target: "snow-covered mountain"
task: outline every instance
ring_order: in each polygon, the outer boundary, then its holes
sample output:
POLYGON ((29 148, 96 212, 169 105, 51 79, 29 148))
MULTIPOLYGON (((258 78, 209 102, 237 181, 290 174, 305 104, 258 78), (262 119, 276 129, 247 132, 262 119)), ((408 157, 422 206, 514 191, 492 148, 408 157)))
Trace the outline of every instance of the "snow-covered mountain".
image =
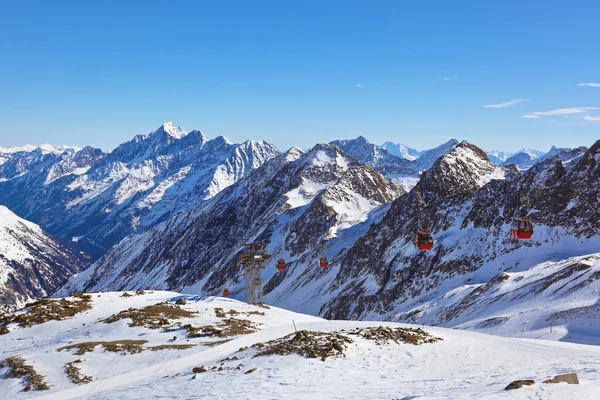
MULTIPOLYGON (((519 154, 523 154, 527 156, 533 160, 538 159, 546 154, 545 152, 528 148, 523 148, 523 149, 513 152, 493 150, 489 151, 486 151, 489 159, 493 162, 497 164, 504 164, 509 158, 519 154)), ((553 145, 553 149, 555 148, 553 145)))
POLYGON ((29 301, 43 297, 52 292, 74 274, 86 268, 90 262, 89 258, 78 252, 62 244, 43 231, 39 226, 18 217, 5 207, 0 205, 0 312, 5 312, 19 308, 29 301))
POLYGON ((418 180, 421 172, 430 168, 438 158, 452 150, 458 142, 453 139, 433 149, 425 151, 419 153, 419 156, 411 159, 405 157, 403 158, 390 154, 387 150, 380 146, 367 142, 369 141, 362 136, 352 140, 348 140, 334 141, 330 143, 339 147, 346 153, 366 164, 370 165, 383 175, 394 180, 406 190, 412 189, 418 180))
POLYGON ((4 147, 0 146, 0 154, 9 154, 25 152, 32 152, 36 150, 40 150, 44 154, 61 154, 66 152, 74 153, 82 149, 76 146, 60 145, 42 144, 40 145, 28 145, 20 146, 4 147))
POLYGON ((495 151, 487 151, 488 158, 497 165, 509 165, 513 164, 521 171, 525 171, 534 165, 540 162, 557 156, 564 161, 573 158, 577 155, 581 155, 587 149, 584 147, 580 147, 575 149, 567 148, 557 148, 553 145, 548 153, 528 148, 524 148, 515 152, 495 151))
POLYGON ((122 288, 177 288, 212 293, 221 291, 224 284, 229 281, 231 290, 238 293, 241 289, 240 275, 235 263, 241 244, 254 241, 269 242, 269 251, 288 260, 291 268, 283 274, 277 274, 270 268, 265 273, 265 292, 279 291, 293 282, 299 287, 328 279, 328 275, 315 269, 317 258, 323 253, 334 255, 354 241, 385 213, 388 203, 404 192, 398 185, 383 177, 372 168, 343 153, 337 146, 321 144, 306 153, 295 147, 286 153, 269 161, 245 178, 220 193, 208 202, 162 223, 152 231, 128 238, 116 246, 90 268, 68 284, 61 293, 83 290, 118 290, 122 288))
MULTIPOLYGON (((261 399, 409 399, 414 398, 441 399, 596 399, 600 387, 597 372, 600 367, 600 348, 545 340, 504 338, 459 330, 373 321, 330 321, 277 308, 255 306, 228 299, 156 291, 133 293, 95 293, 53 301, 56 308, 84 304, 83 311, 61 320, 34 320, 32 326, 22 327, 15 323, 9 324, 7 333, 0 335, 0 362, 8 359, 0 380, 0 399, 36 398, 40 400, 99 399, 181 399, 202 398, 248 400, 261 399), (580 385, 542 383, 556 375, 576 372, 580 385), (513 380, 532 380, 521 388, 509 391, 504 390, 513 380), (18 372, 11 368, 20 361, 23 365, 18 372), (18 377, 23 370, 35 376, 18 377)), ((20 320, 33 320, 38 308, 19 311, 20 320)))
MULTIPOLYGON (((241 275, 235 264, 242 243, 253 241, 268 242, 270 253, 288 260, 290 268, 281 274, 272 266, 264 272, 265 298, 269 303, 295 310, 337 319, 383 319, 453 325, 467 323, 469 318, 457 320, 445 309, 472 292, 473 296, 501 273, 530 274, 543 262, 593 254, 600 244, 600 209, 596 206, 600 193, 600 140, 583 154, 564 162, 555 158, 540 162, 521 175, 515 168, 494 165, 482 150, 464 141, 436 161, 410 193, 398 197, 399 191, 376 172, 343 154, 337 146, 319 145, 306 154, 297 148, 269 162, 204 205, 167 221, 151 231, 124 241, 86 271, 71 279, 59 294, 83 290, 113 290, 145 288, 177 289, 214 295, 228 286, 235 297, 242 297, 241 275), (525 193, 532 199, 535 233, 532 241, 518 241, 509 235, 509 226, 525 193), (415 250, 411 242, 418 225, 415 214, 417 190, 424 193, 426 221, 435 236, 434 250, 425 253, 415 250), (323 271, 316 266, 316 260, 322 253, 329 257, 332 266, 323 271)), ((585 295, 596 286, 588 284, 574 287, 585 295)), ((595 280, 599 276, 588 271, 585 279, 595 280)), ((561 293, 547 293, 559 301, 561 293)), ((473 314, 476 319, 486 318, 480 314, 473 314)), ((554 269, 537 269, 551 273, 554 269)))
POLYGON ((391 154, 398 157, 409 160, 414 160, 420 156, 423 152, 406 146, 402 144, 396 143, 398 144, 388 141, 379 146, 383 149, 387 151, 391 154))
MULTIPOLYGON (((433 251, 419 254, 409 243, 417 226, 414 217, 415 191, 394 201, 385 217, 347 250, 340 262, 340 272, 333 283, 350 284, 321 309, 321 315, 336 318, 364 318, 376 314, 383 318, 402 320, 410 316, 415 321, 420 321, 422 309, 431 299, 443 298, 464 285, 470 286, 471 291, 488 282, 501 272, 524 272, 542 262, 595 253, 600 243, 600 208, 596 207, 600 189, 600 140, 577 159, 564 163, 559 160, 548 160, 536 165, 523 174, 509 173, 506 180, 481 180, 481 173, 472 173, 476 169, 493 171, 491 165, 484 153, 473 150, 471 154, 479 154, 469 162, 460 156, 462 167, 447 157, 465 145, 460 145, 452 152, 441 158, 420 183, 428 203, 426 220, 434 235, 436 242, 433 251), (508 234, 510 222, 519 207, 521 195, 529 195, 533 208, 531 216, 536 227, 533 241, 517 241, 508 234), (354 284, 353 267, 371 278, 366 283, 354 284)), ((450 324, 452 319, 443 314, 435 314, 435 324, 450 324)), ((430 322, 434 319, 429 315, 426 320, 430 322)))
POLYGON ((7 206, 20 216, 37 223, 52 234, 77 246, 95 257, 99 257, 115 244, 128 235, 146 230, 177 213, 209 199, 279 153, 275 147, 265 141, 247 141, 241 144, 233 144, 222 136, 211 140, 198 131, 186 132, 169 122, 148 135, 139 135, 108 153, 88 147, 76 152, 46 153, 39 149, 28 152, 15 152, 0 167, 0 203, 7 206))

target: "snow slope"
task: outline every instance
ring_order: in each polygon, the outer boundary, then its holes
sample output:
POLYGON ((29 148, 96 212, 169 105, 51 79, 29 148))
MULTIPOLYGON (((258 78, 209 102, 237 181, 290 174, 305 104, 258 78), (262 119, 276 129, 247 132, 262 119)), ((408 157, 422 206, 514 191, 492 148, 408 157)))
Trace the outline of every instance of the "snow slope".
POLYGON ((279 338, 294 332, 294 322, 297 329, 327 332, 379 326, 412 327, 405 324, 345 321, 328 321, 275 308, 265 309, 222 298, 186 296, 171 292, 153 292, 126 298, 119 293, 93 294, 93 309, 67 320, 49 322, 29 328, 17 328, 0 337, 0 360, 13 355, 20 355, 41 374, 52 387, 49 391, 24 393, 18 379, 0 380, 0 398, 23 399, 234 399, 453 399, 473 398, 480 399, 595 399, 600 389, 600 347, 527 339, 511 339, 464 331, 429 327, 424 329, 444 341, 419 345, 392 343, 380 345, 358 336, 349 344, 344 356, 323 361, 294 354, 253 357, 254 350, 239 352, 240 348, 279 338), (216 308, 241 312, 264 312, 264 314, 239 317, 260 323, 258 332, 235 337, 230 342, 209 346, 215 339, 199 338, 187 339, 183 330, 165 331, 129 326, 127 319, 107 325, 99 321, 119 311, 167 301, 171 303, 180 298, 187 299, 184 309, 200 312, 197 316, 180 321, 197 326, 217 323, 216 308), (162 350, 123 355, 119 353, 105 352, 98 346, 95 351, 81 355, 56 350, 61 346, 88 341, 110 341, 124 339, 148 339, 147 346, 181 343, 197 345, 187 350, 162 350), (94 378, 90 384, 76 385, 68 381, 63 370, 64 364, 78 359, 83 373, 94 378), (581 385, 541 384, 543 380, 564 372, 577 372, 581 385), (532 379, 537 382, 532 386, 508 392, 503 391, 505 386, 516 379, 532 379), (200 366, 223 366, 223 371, 214 370, 195 374, 190 370, 200 366), (229 357, 240 359, 221 361, 229 357))
POLYGON ((27 301, 47 295, 52 292, 74 274, 84 269, 89 265, 90 259, 62 244, 50 236, 37 225, 18 217, 4 206, 0 206, 0 312, 12 310, 23 306, 27 301))

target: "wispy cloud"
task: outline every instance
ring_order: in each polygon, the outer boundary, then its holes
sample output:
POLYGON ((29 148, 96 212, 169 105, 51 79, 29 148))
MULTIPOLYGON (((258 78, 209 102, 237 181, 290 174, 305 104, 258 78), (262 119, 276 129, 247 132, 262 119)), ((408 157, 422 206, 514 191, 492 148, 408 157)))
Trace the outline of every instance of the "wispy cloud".
POLYGON ((356 84, 355 87, 360 88, 364 88, 364 85, 360 84, 356 84))
POLYGON ((577 84, 577 86, 585 87, 589 87, 600 88, 600 83, 579 83, 581 84, 577 84))
POLYGON ((483 107, 490 108, 503 108, 513 106, 523 102, 529 101, 526 99, 514 99, 516 100, 512 100, 497 104, 484 105, 483 107))
POLYGON ((530 114, 525 115, 521 118, 540 118, 543 116, 566 115, 573 114, 585 113, 589 110, 600 110, 600 107, 575 107, 573 108, 565 108, 552 110, 548 111, 538 112, 534 112, 530 114))
POLYGON ((600 122, 600 117, 586 116, 585 115, 584 120, 591 121, 600 122))
POLYGON ((443 80, 448 81, 452 80, 456 80, 459 78, 457 77, 444 77, 443 80))

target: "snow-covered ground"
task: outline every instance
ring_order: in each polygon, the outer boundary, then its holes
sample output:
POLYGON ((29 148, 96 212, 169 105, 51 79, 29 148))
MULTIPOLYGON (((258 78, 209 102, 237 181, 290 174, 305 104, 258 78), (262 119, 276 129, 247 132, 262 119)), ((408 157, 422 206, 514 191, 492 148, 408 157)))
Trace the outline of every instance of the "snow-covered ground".
MULTIPOLYGON (((0 398, 73 399, 395 399, 506 399, 597 399, 600 392, 600 347, 529 339, 512 339, 459 330, 426 327, 425 330, 444 341, 419 345, 389 343, 384 345, 356 336, 344 356, 323 361, 298 355, 253 357, 238 349, 294 333, 294 324, 298 330, 335 331, 374 326, 409 327, 403 324, 361 321, 329 321, 276 308, 265 309, 225 298, 185 296, 177 293, 156 291, 125 298, 116 292, 93 294, 91 310, 67 320, 49 322, 29 328, 9 327, 12 332, 0 336, 0 360, 17 355, 21 356, 40 373, 51 387, 48 391, 24 393, 18 379, 0 379, 0 398), (181 308, 199 313, 195 316, 179 320, 183 325, 190 324, 197 327, 222 321, 216 314, 216 307, 226 312, 233 309, 240 313, 235 318, 251 320, 257 324, 258 331, 215 346, 208 345, 220 338, 188 338, 185 329, 167 331, 128 326, 129 319, 108 324, 98 321, 123 310, 142 307, 165 301, 174 302, 182 297, 188 303, 181 308), (93 352, 75 356, 73 350, 57 351, 60 347, 85 341, 147 340, 143 347, 174 344, 196 344, 191 349, 147 351, 136 354, 105 353, 99 345, 93 352), (77 360, 82 373, 94 377, 91 383, 80 385, 70 383, 63 369, 66 363, 77 360), (543 380, 565 372, 577 372, 581 385, 543 384, 543 380), (502 391, 506 385, 516 379, 532 379, 537 382, 532 386, 508 392, 502 391), (222 359, 235 356, 240 359, 222 362, 224 369, 194 374, 192 368, 220 366, 222 359)), ((0 377, 5 374, 6 369, 0 369, 0 377)))

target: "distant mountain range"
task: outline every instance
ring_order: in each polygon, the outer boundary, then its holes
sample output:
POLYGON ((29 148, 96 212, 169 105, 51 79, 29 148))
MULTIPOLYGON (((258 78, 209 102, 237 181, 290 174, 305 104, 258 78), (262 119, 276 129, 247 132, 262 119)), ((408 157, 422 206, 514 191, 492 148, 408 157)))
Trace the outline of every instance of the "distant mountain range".
POLYGON ((524 312, 532 312, 532 330, 549 315, 530 309, 521 297, 530 292, 524 284, 530 282, 567 324, 578 324, 582 315, 575 311, 583 305, 562 302, 567 298, 591 299, 600 277, 588 263, 579 263, 575 259, 549 267, 539 264, 593 254, 600 243, 600 210, 596 204, 600 193, 600 141, 576 157, 563 161, 560 155, 544 160, 522 173, 512 166, 500 166, 491 162, 486 153, 469 142, 451 143, 451 150, 440 156, 418 181, 418 186, 407 193, 377 171, 378 167, 389 165, 390 157, 362 140, 318 145, 307 152, 294 148, 268 161, 209 200, 167 220, 147 232, 124 239, 87 270, 72 278, 56 295, 80 291, 163 289, 218 295, 226 286, 235 298, 243 297, 243 278, 235 263, 243 243, 264 241, 273 257, 287 259, 288 270, 280 272, 270 263, 263 273, 265 299, 267 303, 332 319, 380 319, 442 325, 487 326, 491 324, 515 324, 524 312), (518 241, 509 235, 511 221, 520 207, 520 197, 526 194, 532 199, 535 233, 532 241, 518 241), (436 240, 430 252, 418 252, 411 242, 419 225, 415 213, 417 192, 421 192, 426 201, 425 218, 436 240), (324 253, 332 263, 326 270, 317 267, 317 258, 324 253), (374 168, 343 152, 342 147, 372 161, 374 168), (493 303, 495 308, 484 311, 485 305, 477 300, 493 303))
POLYGON ((37 148, 4 153, 5 160, 0 166, 0 202, 22 217, 39 224, 54 235, 75 245, 97 258, 128 235, 148 229, 180 211, 185 210, 212 197, 267 160, 280 153, 274 146, 264 141, 247 141, 241 144, 233 144, 222 136, 211 140, 198 131, 186 132, 169 122, 148 135, 139 135, 108 153, 89 147, 79 150, 64 148, 37 148))
MULTIPOLYGON (((294 147, 283 153, 267 142, 254 140, 235 145, 222 136, 211 140, 198 131, 187 132, 168 122, 149 135, 139 135, 108 153, 89 147, 78 149, 63 147, 30 148, 0 152, 0 202, 21 217, 34 222, 59 239, 64 251, 73 255, 70 268, 55 267, 61 282, 75 274, 57 294, 83 290, 168 289, 215 295, 228 286, 234 297, 241 297, 242 286, 239 268, 234 267, 242 243, 256 241, 267 242, 271 253, 288 261, 289 270, 281 273, 269 266, 264 274, 266 300, 279 306, 332 318, 364 318, 368 315, 384 319, 423 321, 442 324, 468 324, 470 319, 448 316, 451 292, 472 293, 471 285, 486 285, 500 272, 520 272, 551 258, 559 259, 590 254, 600 235, 597 229, 600 217, 590 199, 598 199, 598 143, 589 148, 556 149, 543 153, 525 149, 515 154, 486 152, 469 143, 452 140, 430 150, 420 152, 396 144, 374 145, 363 137, 317 145, 307 151, 294 147), (533 199, 536 234, 532 242, 518 242, 506 233, 524 193, 533 199), (416 252, 411 243, 417 224, 415 213, 417 189, 425 196, 427 222, 437 240, 431 253, 416 252), (98 260, 88 269, 85 257, 80 259, 70 246, 86 251, 98 260), (315 262, 324 253, 331 259, 331 268, 322 271, 315 262)), ((10 273, 22 287, 28 287, 27 278, 10 273)))

